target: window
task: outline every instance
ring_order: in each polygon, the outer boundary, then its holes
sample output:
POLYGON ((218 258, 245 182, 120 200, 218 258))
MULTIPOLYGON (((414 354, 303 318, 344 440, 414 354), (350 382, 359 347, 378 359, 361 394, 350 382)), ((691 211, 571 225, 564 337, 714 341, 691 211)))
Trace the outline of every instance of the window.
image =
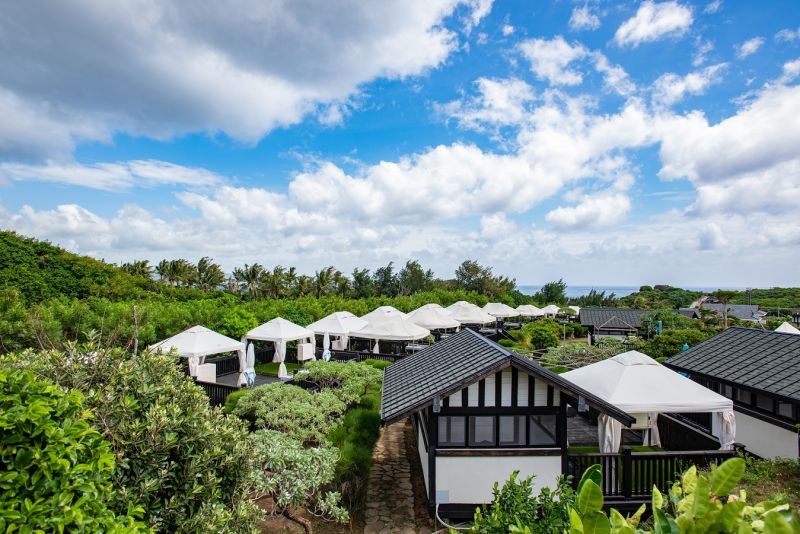
POLYGON ((752 400, 751 399, 751 395, 750 391, 742 389, 737 389, 736 400, 746 404, 751 404, 752 400))
POLYGON ((469 419, 469 446, 474 446, 478 447, 487 446, 495 446, 495 416, 471 416, 469 419))
POLYGON ((771 412, 773 412, 774 408, 774 404, 772 398, 768 396, 760 394, 756 394, 756 405, 759 409, 771 412))
POLYGON ((728 385, 724 385, 723 384, 721 393, 726 397, 732 399, 733 399, 733 390, 732 386, 728 385))
POLYGON ((466 422, 466 418, 462 416, 439 416, 438 425, 438 446, 465 446, 466 431, 465 426, 466 422))
POLYGON ((793 419, 794 415, 793 414, 793 404, 784 402, 778 402, 778 409, 777 411, 780 416, 788 418, 793 419))
POLYGON ((530 416, 529 437, 529 445, 534 446, 552 446, 556 445, 556 415, 534 415, 530 416))
POLYGON ((523 414, 518 416, 499 416, 499 446, 522 446, 526 445, 526 418, 523 414))

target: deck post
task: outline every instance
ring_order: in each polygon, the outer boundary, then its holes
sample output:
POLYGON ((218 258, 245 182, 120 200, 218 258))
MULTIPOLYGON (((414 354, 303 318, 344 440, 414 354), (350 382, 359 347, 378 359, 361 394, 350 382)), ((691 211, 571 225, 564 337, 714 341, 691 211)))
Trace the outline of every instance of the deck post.
POLYGON ((630 499, 632 496, 632 452, 630 447, 623 447, 622 452, 622 491, 623 495, 626 499, 630 499))

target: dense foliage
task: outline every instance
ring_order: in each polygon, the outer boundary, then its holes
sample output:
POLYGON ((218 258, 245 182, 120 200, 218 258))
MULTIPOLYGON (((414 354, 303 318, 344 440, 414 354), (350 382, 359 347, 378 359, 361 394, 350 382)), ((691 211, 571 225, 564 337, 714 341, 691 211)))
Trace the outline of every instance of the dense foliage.
POLYGON ((683 289, 665 285, 658 285, 654 286, 641 286, 638 292, 635 292, 620 299, 620 305, 626 307, 645 309, 649 309, 670 308, 675 309, 683 307, 688 307, 694 301, 703 296, 702 292, 683 289))
POLYGON ((117 466, 113 474, 114 491, 108 501, 109 508, 121 515, 127 513, 130 502, 140 503, 145 511, 143 518, 150 527, 163 532, 252 532, 259 515, 248 497, 251 487, 251 452, 244 423, 210 407, 205 393, 183 374, 172 355, 141 353, 134 357, 120 350, 103 350, 95 345, 80 347, 72 345, 65 351, 30 351, 5 357, 5 365, 30 369, 37 375, 68 389, 83 392, 86 405, 92 412, 102 433, 110 442, 117 466))
POLYGON ((577 323, 563 323, 547 318, 524 323, 520 329, 509 331, 514 342, 504 344, 522 352, 545 349, 558 346, 562 339, 571 339, 575 337, 584 337, 587 333, 586 328, 577 323))
POLYGON ((533 476, 517 481, 519 472, 515 470, 500 490, 496 481, 494 485, 492 506, 476 510, 470 532, 477 534, 505 534, 511 531, 510 527, 527 525, 531 533, 540 534, 550 534, 556 532, 562 532, 569 527, 569 507, 575 504, 575 495, 568 479, 559 478, 555 491, 543 486, 538 495, 533 496, 533 476))
POLYGON ((113 482, 115 458, 110 445, 99 432, 90 426, 80 392, 66 392, 57 386, 38 379, 29 371, 0 369, 0 532, 145 532, 149 530, 135 518, 143 511, 131 502, 123 512, 117 513, 109 506, 114 494, 113 482))

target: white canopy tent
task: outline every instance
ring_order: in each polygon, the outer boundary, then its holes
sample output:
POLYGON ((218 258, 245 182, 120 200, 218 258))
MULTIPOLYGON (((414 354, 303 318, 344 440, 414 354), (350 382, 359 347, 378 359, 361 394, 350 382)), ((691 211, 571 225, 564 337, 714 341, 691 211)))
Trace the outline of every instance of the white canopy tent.
POLYGON ((572 310, 574 311, 576 315, 580 313, 580 307, 578 306, 571 305, 567 307, 572 310))
POLYGON ((306 328, 285 319, 278 317, 267 322, 247 332, 242 340, 246 342, 256 340, 272 342, 275 344, 275 355, 272 362, 280 362, 279 370, 278 374, 279 378, 287 378, 289 376, 284 363, 286 352, 286 346, 287 342, 300 340, 309 340, 313 345, 314 337, 314 332, 306 328))
POLYGON ((385 305, 387 306, 381 306, 375 309, 360 318, 368 322, 372 319, 376 317, 393 316, 398 316, 402 318, 406 318, 407 314, 398 310, 392 306, 385 305))
POLYGON ((427 309, 432 308, 445 309, 444 307, 437 303, 429 303, 419 307, 417 310, 427 309))
POLYGON ((380 353, 379 344, 379 340, 396 341, 412 341, 424 338, 431 334, 429 330, 415 324, 409 320, 388 310, 384 310, 383 314, 373 314, 367 325, 358 331, 352 332, 351 337, 376 340, 373 349, 374 353, 380 353))
POLYGON ((197 366, 203 364, 206 356, 235 351, 239 353, 240 363, 244 360, 244 343, 228 337, 202 326, 198 325, 150 346, 150 350, 168 352, 173 349, 181 356, 189 359, 190 376, 197 376, 197 366))
POLYGON ((480 325, 492 323, 496 321, 495 317, 487 313, 481 308, 474 304, 464 301, 459 301, 445 308, 452 314, 453 318, 463 324, 480 324, 480 325))
POLYGON ((561 308, 556 305, 552 304, 545 306, 542 310, 545 315, 550 315, 554 316, 558 314, 560 312, 561 308))
POLYGON ((451 313, 442 307, 427 307, 423 306, 410 313, 408 317, 409 321, 417 325, 430 330, 436 330, 456 328, 460 328, 460 322, 454 319, 451 313))
POLYGON ((778 327, 774 330, 775 332, 791 334, 800 335, 800 330, 799 330, 788 322, 784 322, 778 327))
MULTIPOLYGON (((645 422, 635 427, 646 429, 645 443, 660 445, 657 428, 657 417, 659 413, 670 412, 694 413, 701 412, 713 412, 718 414, 720 426, 720 441, 722 450, 732 448, 735 437, 735 423, 732 400, 710 390, 657 362, 646 355, 633 350, 560 375, 618 408, 645 422)), ((598 435, 601 452, 618 452, 621 440, 622 424, 602 414, 598 420, 598 435)))
POLYGON ((334 349, 339 350, 344 350, 347 346, 350 333, 360 329, 368 324, 366 320, 362 319, 347 311, 341 311, 332 313, 325 317, 305 327, 311 330, 316 334, 325 336, 325 334, 337 336, 338 340, 334 342, 334 349))
POLYGON ((545 312, 539 308, 533 305, 519 305, 516 309, 518 315, 525 317, 541 317, 545 315, 545 312))
POLYGON ((487 313, 499 319, 519 316, 519 312, 513 308, 503 303, 492 302, 485 304, 482 309, 487 313))

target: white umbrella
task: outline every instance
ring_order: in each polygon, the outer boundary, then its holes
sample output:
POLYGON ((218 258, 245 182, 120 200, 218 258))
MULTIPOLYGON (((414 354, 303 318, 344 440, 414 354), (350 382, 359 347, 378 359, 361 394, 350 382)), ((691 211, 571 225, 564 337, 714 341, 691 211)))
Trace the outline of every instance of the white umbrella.
POLYGON ((308 325, 306 328, 317 334, 321 335, 327 332, 332 335, 343 337, 348 336, 350 332, 357 330, 366 326, 367 322, 351 313, 344 311, 339 311, 331 314, 319 320, 308 325))
POLYGON ((554 316, 560 312, 561 308, 556 305, 552 304, 547 306, 546 306, 541 310, 547 315, 552 315, 554 316))
POLYGON ((460 326, 459 322, 453 318, 451 313, 443 308, 439 307, 422 307, 408 314, 408 320, 417 325, 430 330, 434 330, 456 328, 460 326))
POLYGON ((544 311, 537 307, 532 305, 527 304, 525 305, 521 305, 516 308, 517 313, 522 316, 529 317, 540 317, 545 315, 544 311))
POLYGON ((189 359, 190 371, 191 376, 196 376, 197 365, 203 363, 206 356, 221 353, 238 351, 244 349, 244 344, 240 341, 225 336, 202 326, 198 325, 150 346, 150 350, 168 352, 174 349, 178 355, 189 359))
POLYGON ((465 301, 459 301, 445 308, 452 313, 453 318, 463 324, 483 324, 494 323, 497 318, 487 313, 481 308, 475 305, 465 301))
POLYGON ((497 318, 502 318, 515 317, 520 314, 513 308, 503 303, 487 303, 483 308, 484 311, 497 318))
POLYGON ((376 317, 383 317, 388 315, 393 316, 397 316, 405 318, 408 315, 404 313, 391 306, 381 306, 368 313, 360 318, 368 322, 372 319, 376 317))
POLYGON ((326 330, 323 337, 323 352, 322 357, 324 361, 330 361, 331 356, 330 349, 330 337, 328 332, 326 330))
POLYGON ((244 376, 247 386, 253 386, 255 382, 256 373, 254 368, 255 362, 255 353, 253 344, 249 344, 247 349, 246 362, 245 367, 244 376))

